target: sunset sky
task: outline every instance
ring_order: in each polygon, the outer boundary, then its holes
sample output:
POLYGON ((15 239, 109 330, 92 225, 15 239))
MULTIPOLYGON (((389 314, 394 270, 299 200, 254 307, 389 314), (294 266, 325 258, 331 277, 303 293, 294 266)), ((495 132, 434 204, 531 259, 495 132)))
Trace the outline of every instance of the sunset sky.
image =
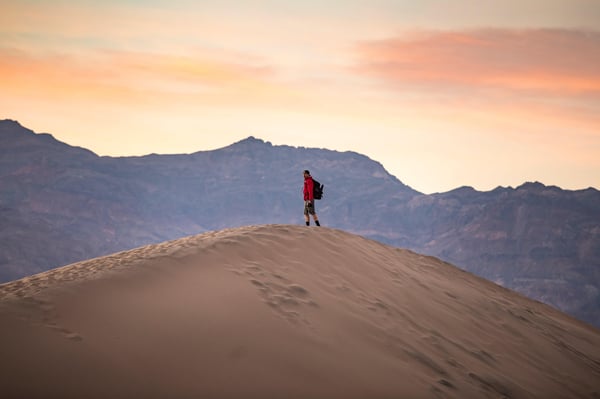
POLYGON ((0 119, 13 119, 38 132, 49 132, 62 141, 87 148, 101 155, 139 155, 151 153, 186 153, 223 147, 251 135, 273 143, 356 151, 382 163, 388 171, 413 188, 425 193, 440 192, 468 184, 482 191, 535 180, 569 189, 600 188, 600 0, 404 0, 266 1, 116 0, 91 1, 0 0, 0 119))

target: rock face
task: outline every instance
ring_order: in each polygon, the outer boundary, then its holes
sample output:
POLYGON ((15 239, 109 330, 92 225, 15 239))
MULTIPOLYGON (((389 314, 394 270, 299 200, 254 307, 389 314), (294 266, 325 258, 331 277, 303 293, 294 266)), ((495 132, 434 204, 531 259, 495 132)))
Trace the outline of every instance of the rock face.
POLYGON ((446 193, 424 195, 405 185, 376 162, 358 153, 273 145, 252 137, 218 150, 178 155, 151 155, 140 157, 100 157, 90 151, 61 143, 48 134, 37 134, 10 120, 0 121, 0 281, 7 281, 66 264, 148 244, 160 242, 202 232, 252 224, 283 223, 302 223, 302 169, 309 169, 325 187, 325 198, 317 203, 317 211, 324 224, 444 259, 472 272, 554 306, 600 327, 600 192, 594 189, 567 191, 537 183, 527 183, 515 189, 501 187, 484 193, 465 186, 446 193))
POLYGON ((462 266, 472 272, 531 297, 555 306, 578 317, 600 326, 600 194, 597 190, 565 191, 555 187, 547 187, 539 183, 527 183, 515 189, 500 188, 484 193, 465 188, 433 196, 433 206, 423 205, 417 197, 413 217, 423 220, 422 214, 436 212, 435 216, 430 216, 426 226, 430 228, 430 234, 423 230, 415 236, 419 241, 410 241, 408 246, 418 251, 431 254, 462 266))

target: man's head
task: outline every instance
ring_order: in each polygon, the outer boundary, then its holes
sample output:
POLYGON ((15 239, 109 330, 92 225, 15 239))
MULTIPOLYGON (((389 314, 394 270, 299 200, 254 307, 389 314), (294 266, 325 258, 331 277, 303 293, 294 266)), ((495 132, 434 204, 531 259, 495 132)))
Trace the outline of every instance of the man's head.
POLYGON ((309 170, 304 170, 303 174, 304 174, 305 177, 310 176, 310 174, 309 170))

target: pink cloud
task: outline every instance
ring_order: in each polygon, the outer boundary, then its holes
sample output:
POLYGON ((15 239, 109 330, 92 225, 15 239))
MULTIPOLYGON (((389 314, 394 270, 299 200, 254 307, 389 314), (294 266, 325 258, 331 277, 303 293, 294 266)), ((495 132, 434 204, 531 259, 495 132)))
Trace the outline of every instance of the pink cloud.
POLYGON ((417 86, 431 88, 476 88, 522 90, 570 95, 577 94, 591 94, 596 95, 600 93, 600 32, 557 29, 529 29, 525 30, 482 29, 466 31, 429 31, 378 41, 363 42, 359 46, 359 72, 376 77, 395 86, 417 86))

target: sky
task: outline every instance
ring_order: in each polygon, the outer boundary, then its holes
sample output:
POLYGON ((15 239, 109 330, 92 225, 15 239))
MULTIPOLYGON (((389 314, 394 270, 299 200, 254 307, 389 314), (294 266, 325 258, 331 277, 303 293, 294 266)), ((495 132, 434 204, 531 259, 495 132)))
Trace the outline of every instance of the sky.
POLYGON ((600 1, 594 0, 333 0, 196 1, 188 0, 81 0, 0 0, 0 119, 13 119, 37 132, 49 132, 62 141, 110 156, 183 153, 217 149, 251 136, 276 144, 360 152, 379 162, 402 182, 424 193, 444 192, 464 185, 484 190, 536 181, 569 189, 600 188, 600 1))

